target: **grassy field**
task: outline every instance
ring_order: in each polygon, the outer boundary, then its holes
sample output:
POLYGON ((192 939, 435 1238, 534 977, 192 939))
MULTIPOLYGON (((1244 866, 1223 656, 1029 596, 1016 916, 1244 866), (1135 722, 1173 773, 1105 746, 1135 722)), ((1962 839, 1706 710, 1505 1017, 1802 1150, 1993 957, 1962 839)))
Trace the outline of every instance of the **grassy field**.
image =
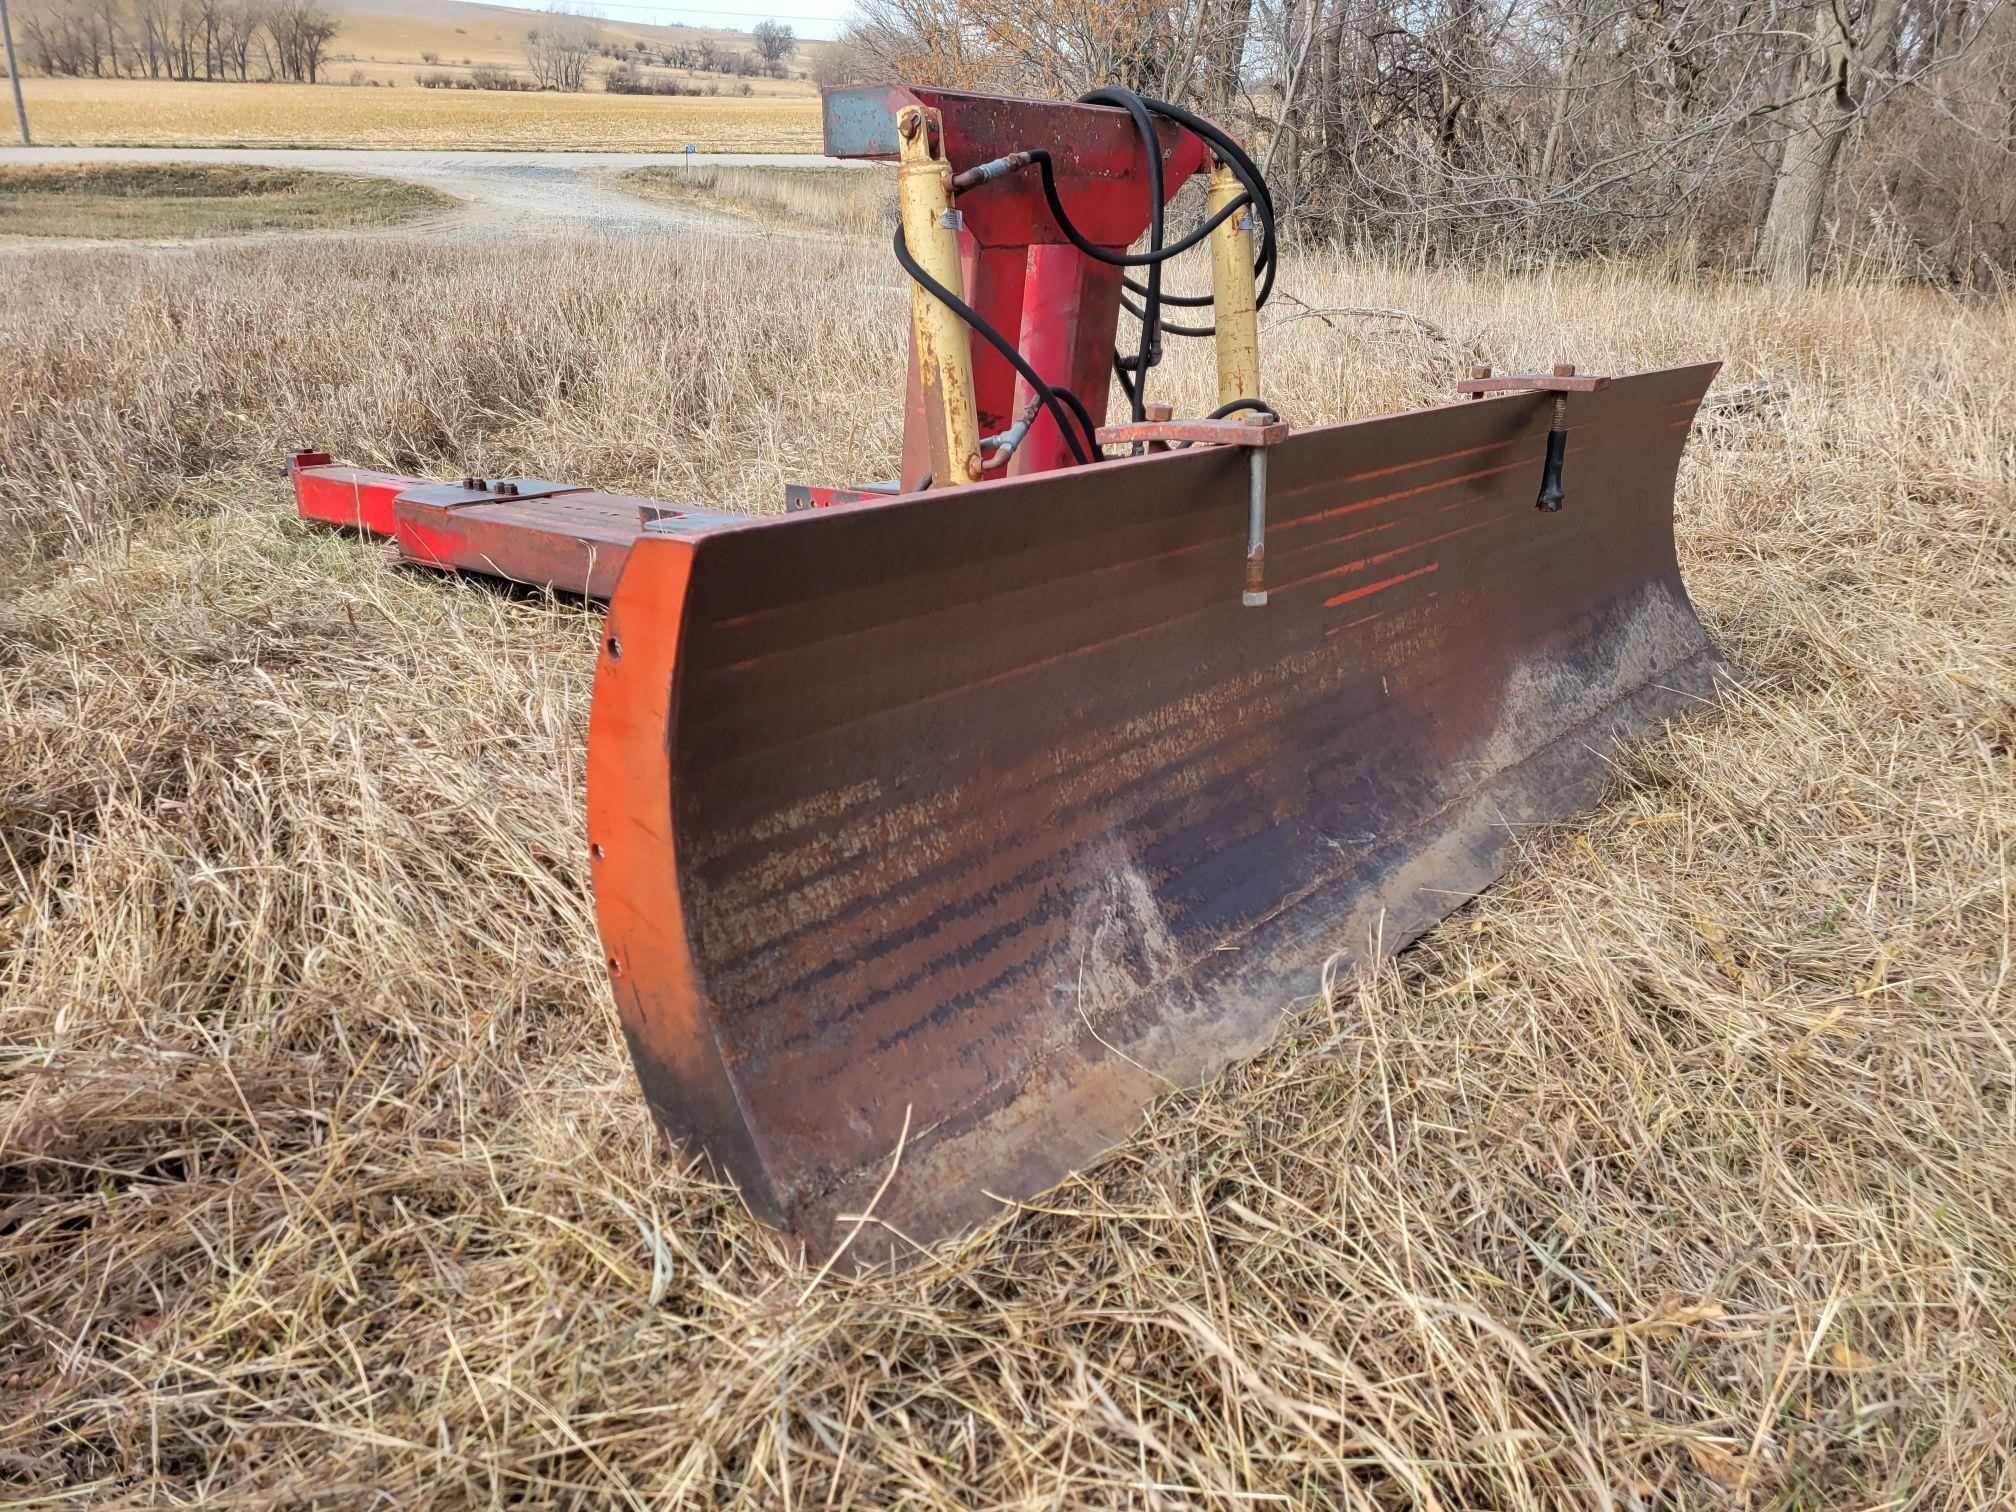
MULTIPOLYGON (((900 1278, 810 1281, 722 1189, 668 1162, 651 1135, 599 971, 581 826, 583 743, 599 612, 396 568, 380 550, 297 523, 276 463, 294 445, 406 470, 577 478, 730 508, 776 508, 784 480, 887 476, 896 458, 905 294, 881 247, 728 243, 599 249, 590 267, 537 248, 370 247, 321 239, 173 257, 53 251, 22 258, 0 288, 11 396, 0 417, 0 1461, 14 1496, 126 1503, 672 1506, 1990 1507, 2016 1500, 2016 1038, 2010 1014, 2016 751, 2016 310, 1895 287, 1822 288, 1799 300, 1611 268, 1518 279, 1289 257, 1280 286, 1332 315, 1272 307, 1267 390, 1299 421, 1437 401, 1469 361, 1615 368, 1726 356, 1725 391, 1775 384, 1703 417, 1679 485, 1681 553, 1704 619, 1754 680, 1728 709, 1636 745, 1588 823, 1532 836, 1518 872, 1377 974, 1341 984, 1256 1063, 1157 1106, 1125 1148, 953 1255, 900 1278)), ((1187 409, 1209 401, 1208 354, 1179 343, 1163 382, 1187 409)))
POLYGON ((106 239, 198 237, 272 230, 305 230, 391 224, 453 204, 448 198, 424 187, 379 177, 220 165, 179 164, 155 166, 119 165, 0 167, 0 235, 106 239))
POLYGON ((894 174, 842 167, 649 167, 623 171, 616 177, 629 190, 644 197, 679 203, 703 204, 715 210, 795 228, 843 235, 888 237, 897 220, 894 174))
POLYGON ((444 149, 668 150, 690 142, 707 151, 818 152, 821 147, 817 98, 707 98, 366 88, 337 85, 230 84, 163 81, 30 78, 24 87, 37 141, 47 145, 322 147, 444 149))

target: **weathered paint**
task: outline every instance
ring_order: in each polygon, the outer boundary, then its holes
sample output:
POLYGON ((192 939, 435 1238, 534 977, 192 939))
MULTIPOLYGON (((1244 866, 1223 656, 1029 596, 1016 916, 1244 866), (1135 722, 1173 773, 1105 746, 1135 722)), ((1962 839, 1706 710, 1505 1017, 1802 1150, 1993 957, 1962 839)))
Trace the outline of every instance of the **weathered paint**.
POLYGON ((1553 399, 1532 393, 1299 432, 1268 452, 1268 605, 1241 608, 1248 477, 1240 450, 1201 448, 639 542, 613 605, 590 733, 590 815, 600 920, 617 1000, 647 1094, 667 1130, 712 1155, 760 1213, 820 1251, 840 1240, 903 1151, 872 1229, 850 1253, 865 1260, 957 1234, 1051 1184, 1123 1136, 1148 1100, 1255 1050, 1316 990, 1325 964, 1397 949, 1503 871, 1523 828, 1575 814, 1601 791, 1610 740, 1699 702, 1717 664, 1680 581, 1671 526, 1674 471, 1712 365, 1634 375, 1570 400, 1572 481, 1562 513, 1532 507, 1553 399))
MULTIPOLYGON (((920 284, 911 283, 911 356, 921 387, 930 475, 936 488, 963 486, 980 481, 982 469, 968 328, 959 315, 920 284)), ((964 297, 957 218, 952 202, 951 171, 941 153, 936 115, 913 105, 898 114, 901 160, 898 172, 898 197, 904 240, 916 263, 941 286, 964 297)))
MULTIPOLYGON (((1032 148, 1049 152, 1059 201, 1078 232, 1103 249, 1122 253, 1148 226, 1147 151, 1129 112, 1112 107, 984 95, 890 84, 865 84, 824 90, 825 151, 841 158, 891 158, 916 149, 899 124, 912 112, 922 111, 937 124, 936 155, 954 174, 1032 148)), ((957 196, 960 283, 951 278, 949 259, 933 267, 906 207, 906 242, 942 285, 962 289, 966 302, 1017 348, 1045 382, 1070 389, 1083 401, 1096 427, 1106 414, 1123 270, 1085 257, 1068 243, 1051 211, 1037 170, 1028 166, 980 182, 957 196)), ((933 451, 945 406, 938 390, 926 391, 951 334, 940 340, 925 296, 913 291, 913 336, 908 364, 902 478, 913 485, 928 473, 941 484, 947 475, 933 451)), ((990 344, 976 337, 965 343, 978 435, 997 435, 1028 407, 1032 392, 990 344)), ((1203 141, 1182 127, 1159 119, 1155 124, 1166 200, 1209 161, 1203 141)), ((1017 476, 1073 465, 1075 457, 1048 410, 1039 413, 1006 470, 1017 476)))
MULTIPOLYGON (((921 108, 936 112, 941 124, 942 155, 957 173, 1020 150, 1043 149, 1050 153, 1060 200, 1075 227, 1098 246, 1126 247, 1147 224, 1145 155, 1140 135, 1129 113, 1115 107, 979 94, 885 83, 833 87, 822 90, 825 154, 841 159, 897 159, 902 139, 897 123, 904 109, 921 108)), ((959 195, 966 230, 982 247, 1011 248, 1064 243, 1034 169, 1004 175, 959 195)), ((1159 119, 1156 126, 1168 197, 1207 163, 1205 145, 1184 127, 1159 119)))
POLYGON ((295 453, 288 461, 288 475, 295 491, 297 511, 303 519, 384 536, 393 534, 395 502, 399 494, 425 480, 332 463, 325 453, 295 453))
POLYGON ((648 529, 688 532, 743 518, 739 516, 531 478, 437 482, 332 464, 321 454, 299 453, 288 462, 299 514, 305 519, 390 537, 403 559, 422 566, 477 574, 604 600, 612 593, 633 544, 648 529))
MULTIPOLYGON (((1213 230, 1209 238, 1212 273, 1214 347, 1217 376, 1217 405, 1222 406, 1241 399, 1262 399, 1257 332, 1257 293, 1251 230, 1253 212, 1249 206, 1232 213, 1213 230)), ((1208 181, 1207 218, 1218 215, 1246 192, 1231 168, 1222 164, 1215 166, 1208 181)))

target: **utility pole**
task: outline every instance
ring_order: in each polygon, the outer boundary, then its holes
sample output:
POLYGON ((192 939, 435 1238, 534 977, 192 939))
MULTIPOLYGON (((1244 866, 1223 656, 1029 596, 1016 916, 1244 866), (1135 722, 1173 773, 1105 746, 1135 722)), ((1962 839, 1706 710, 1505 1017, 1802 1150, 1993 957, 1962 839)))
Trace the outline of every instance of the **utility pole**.
POLYGON ((5 60, 10 80, 21 139, 24 145, 33 145, 23 96, 21 76, 11 29, 7 0, 0 0, 0 38, 4 38, 5 60))

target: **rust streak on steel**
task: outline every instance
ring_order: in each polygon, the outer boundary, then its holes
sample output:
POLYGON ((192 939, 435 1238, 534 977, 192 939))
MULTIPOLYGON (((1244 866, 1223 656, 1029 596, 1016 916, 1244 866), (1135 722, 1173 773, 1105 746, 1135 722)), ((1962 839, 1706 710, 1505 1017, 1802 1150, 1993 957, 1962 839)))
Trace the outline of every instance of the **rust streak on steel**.
POLYGON ((1325 600, 1325 608, 1332 608, 1363 598, 1418 577, 1435 572, 1440 564, 1432 561, 1425 565, 1335 596, 1325 600))
POLYGON ((1607 376, 1576 376, 1571 368, 1568 372, 1473 377, 1459 380, 1456 386, 1457 392, 1474 396, 1486 394, 1522 391, 1537 391, 1586 393, 1597 392, 1610 386, 1615 380, 1607 376))
POLYGON ((1154 419, 1116 423, 1099 427, 1096 434, 1101 445, 1180 442, 1248 447, 1269 447, 1277 445, 1292 434, 1292 427, 1279 421, 1257 422, 1230 418, 1154 419))

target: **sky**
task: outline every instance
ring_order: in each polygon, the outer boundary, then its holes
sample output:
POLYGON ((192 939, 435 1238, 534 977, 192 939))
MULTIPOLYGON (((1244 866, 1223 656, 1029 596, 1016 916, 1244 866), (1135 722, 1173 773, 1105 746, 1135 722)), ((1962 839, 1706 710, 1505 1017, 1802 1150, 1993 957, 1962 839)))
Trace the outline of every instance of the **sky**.
MULTIPOLYGON (((810 39, 830 39, 836 36, 851 7, 851 0, 730 0, 726 0, 727 10, 708 6, 704 0, 686 0, 670 5, 653 5, 641 0, 587 0, 577 8, 615 20, 660 24, 729 28, 745 31, 765 18, 791 25, 798 36, 810 39)), ((546 9, 544 4, 530 5, 510 0, 492 0, 524 9, 546 9)))

